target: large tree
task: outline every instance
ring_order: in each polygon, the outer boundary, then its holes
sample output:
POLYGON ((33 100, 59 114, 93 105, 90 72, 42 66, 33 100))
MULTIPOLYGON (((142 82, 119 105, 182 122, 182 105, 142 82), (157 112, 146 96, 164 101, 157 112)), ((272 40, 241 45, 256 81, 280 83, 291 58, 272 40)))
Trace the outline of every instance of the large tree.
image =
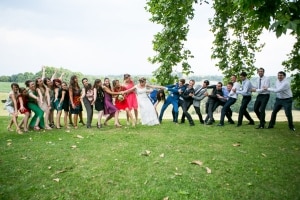
POLYGON ((203 0, 147 0, 146 10, 152 14, 151 21, 156 23, 162 25, 162 31, 156 34, 153 41, 153 48, 158 54, 149 59, 152 63, 157 63, 160 65, 154 73, 154 75, 161 84, 172 83, 177 77, 172 75, 173 67, 182 64, 182 73, 189 74, 191 71, 187 60, 193 57, 191 52, 184 47, 184 41, 186 41, 189 28, 188 22, 194 18, 194 6, 203 2, 211 4, 215 12, 214 18, 209 21, 214 37, 212 58, 218 60, 216 65, 223 73, 226 80, 231 74, 239 72, 243 70, 248 72, 252 76, 256 70, 255 61, 255 53, 260 52, 264 45, 258 39, 264 29, 272 31, 279 37, 283 34, 290 34, 297 39, 287 60, 282 63, 287 71, 292 73, 292 89, 296 100, 300 103, 300 77, 299 73, 300 67, 300 57, 299 53, 300 47, 300 0, 216 0, 207 2, 203 0))

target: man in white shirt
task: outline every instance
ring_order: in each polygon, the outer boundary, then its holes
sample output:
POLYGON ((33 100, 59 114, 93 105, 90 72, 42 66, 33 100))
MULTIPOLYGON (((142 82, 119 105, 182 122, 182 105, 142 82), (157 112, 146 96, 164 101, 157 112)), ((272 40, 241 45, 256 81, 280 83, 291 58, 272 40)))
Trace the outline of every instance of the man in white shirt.
MULTIPOLYGON (((233 105, 236 101, 238 96, 236 92, 237 91, 240 89, 240 84, 235 80, 237 80, 237 76, 236 75, 232 75, 231 78, 231 80, 233 84, 233 86, 229 94, 228 93, 228 98, 226 102, 221 111, 220 122, 217 126, 224 126, 224 120, 226 113, 228 113, 230 110, 231 105, 233 105)), ((234 124, 234 122, 230 117, 229 122, 230 124, 234 124)))
POLYGON ((245 118, 249 120, 248 126, 249 125, 253 125, 255 124, 253 119, 251 117, 247 110, 247 107, 251 100, 251 95, 252 95, 251 91, 252 89, 252 85, 249 79, 247 79, 247 73, 245 72, 241 72, 240 75, 240 77, 242 81, 242 85, 241 90, 236 90, 237 95, 238 94, 240 94, 243 96, 241 104, 239 111, 237 127, 242 126, 243 116, 245 116, 245 118))
POLYGON ((287 118, 289 127, 291 131, 295 131, 295 128, 293 122, 292 109, 293 97, 290 85, 286 78, 286 73, 282 71, 278 72, 278 81, 277 79, 275 88, 264 88, 264 90, 274 92, 276 93, 276 99, 271 116, 271 120, 270 120, 268 128, 274 128, 275 123, 277 114, 281 109, 283 107, 287 118))
POLYGON ((264 72, 265 72, 264 68, 259 68, 258 71, 257 70, 259 76, 258 79, 257 87, 252 89, 253 92, 257 92, 258 94, 258 95, 254 104, 254 111, 260 122, 260 124, 255 128, 257 129, 261 129, 265 128, 265 122, 266 124, 265 117, 265 110, 270 97, 270 91, 265 90, 262 88, 269 88, 270 86, 270 82, 268 77, 264 76, 264 72))

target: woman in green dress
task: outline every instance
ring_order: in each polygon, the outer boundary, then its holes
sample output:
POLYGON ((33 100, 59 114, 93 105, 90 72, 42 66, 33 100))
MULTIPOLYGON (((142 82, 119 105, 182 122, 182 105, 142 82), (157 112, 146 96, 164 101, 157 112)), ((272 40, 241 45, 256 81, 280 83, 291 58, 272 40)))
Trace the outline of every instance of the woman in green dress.
POLYGON ((28 97, 29 95, 28 103, 28 107, 34 114, 29 124, 29 127, 34 129, 35 130, 45 129, 44 118, 44 113, 42 109, 38 106, 38 103, 39 99, 37 95, 38 95, 36 90, 35 83, 31 80, 27 80, 25 83, 26 86, 28 90, 28 97))

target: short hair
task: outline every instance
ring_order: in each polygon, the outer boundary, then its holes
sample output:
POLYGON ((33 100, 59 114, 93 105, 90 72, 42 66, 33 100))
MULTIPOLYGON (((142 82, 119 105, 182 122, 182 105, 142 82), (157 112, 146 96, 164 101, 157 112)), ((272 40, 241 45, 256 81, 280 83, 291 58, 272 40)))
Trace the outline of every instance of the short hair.
POLYGON ((185 84, 185 79, 180 79, 179 82, 182 82, 180 83, 185 84))
POLYGON ((222 82, 221 82, 216 83, 221 85, 222 88, 223 84, 222 82))
POLYGON ((227 85, 229 84, 229 85, 233 86, 233 82, 228 82, 227 85))
POLYGON ((265 72, 265 69, 261 67, 261 68, 256 69, 259 70, 263 70, 261 71, 265 72))
POLYGON ((204 80, 204 83, 207 85, 209 85, 209 80, 204 80))
POLYGON ((279 71, 278 74, 282 74, 285 78, 286 77, 286 73, 282 71, 279 71))
POLYGON ((240 73, 240 76, 247 77, 247 73, 243 71, 243 72, 240 73))

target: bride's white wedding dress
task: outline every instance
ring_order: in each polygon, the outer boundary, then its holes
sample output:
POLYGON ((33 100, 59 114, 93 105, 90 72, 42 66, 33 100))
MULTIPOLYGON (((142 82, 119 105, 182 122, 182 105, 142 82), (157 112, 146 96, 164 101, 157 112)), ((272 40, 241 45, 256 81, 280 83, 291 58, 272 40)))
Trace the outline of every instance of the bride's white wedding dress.
POLYGON ((150 126, 159 124, 158 118, 154 107, 149 98, 147 94, 147 90, 149 92, 146 87, 142 88, 135 86, 136 91, 137 95, 139 109, 140 111, 141 121, 142 125, 148 125, 150 126))

